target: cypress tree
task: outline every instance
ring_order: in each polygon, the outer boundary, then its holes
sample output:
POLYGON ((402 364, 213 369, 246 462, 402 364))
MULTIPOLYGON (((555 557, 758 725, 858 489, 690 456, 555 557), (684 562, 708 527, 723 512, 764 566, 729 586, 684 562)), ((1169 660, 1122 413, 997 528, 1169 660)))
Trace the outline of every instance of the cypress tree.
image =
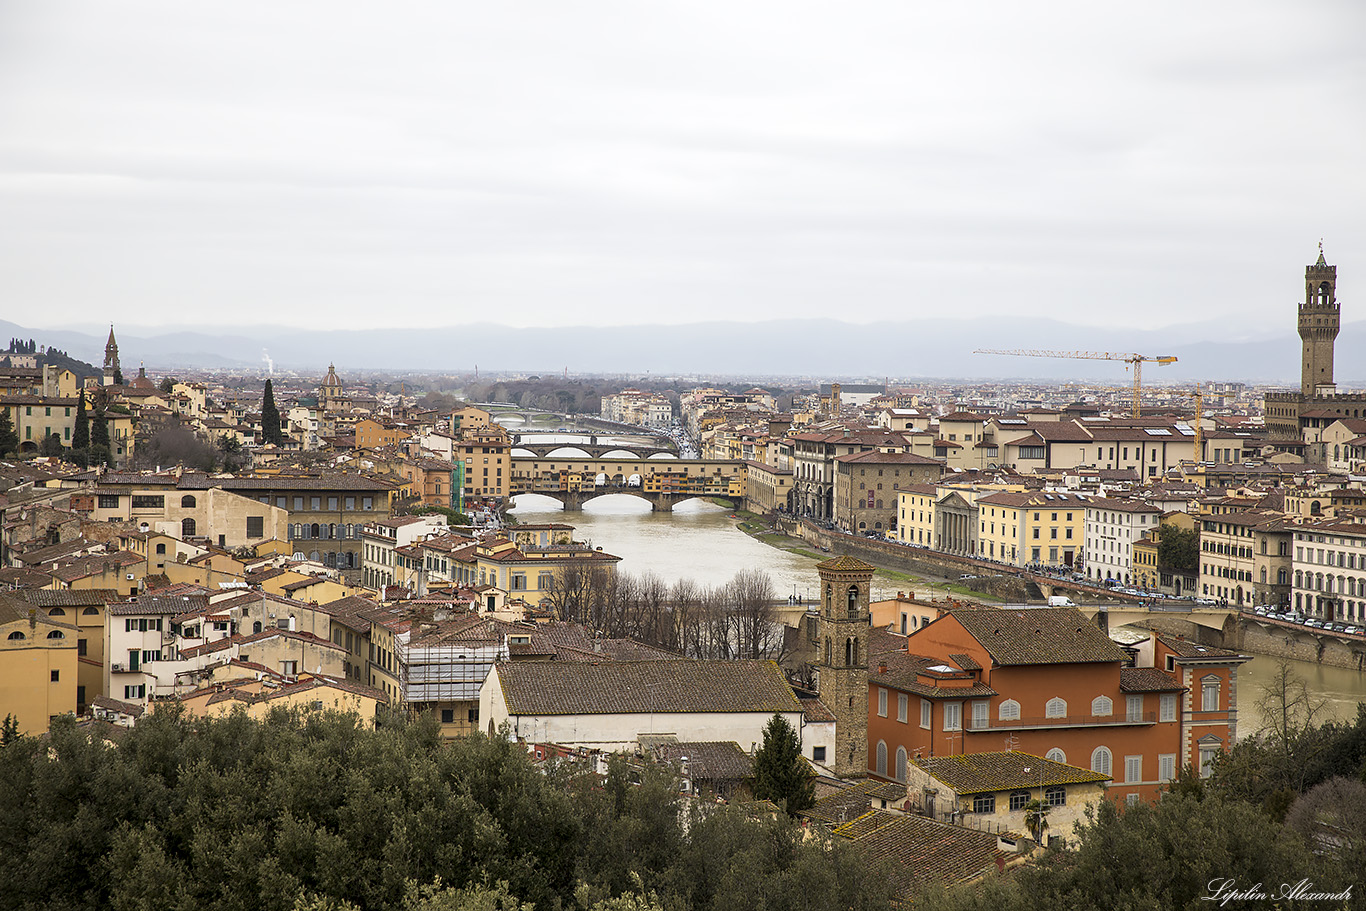
POLYGON ((272 380, 267 379, 265 383, 261 413, 262 437, 265 444, 281 445, 283 441, 283 436, 280 415, 274 400, 272 380))
POLYGON ((14 427, 8 407, 0 406, 0 458, 16 452, 19 444, 18 434, 14 427))
POLYGON ((90 437, 90 464, 112 463, 112 455, 107 418, 103 407, 97 407, 91 426, 90 437))
POLYGON ((86 399, 83 389, 78 394, 78 403, 72 439, 72 448, 77 451, 87 449, 90 444, 90 424, 89 417, 86 407, 86 399))
POLYGON ((812 770, 802 756, 800 740, 795 730, 781 715, 776 714, 765 727, 763 744, 755 754, 753 763, 754 777, 754 794, 756 798, 770 800, 782 807, 792 816, 814 805, 815 796, 812 770))

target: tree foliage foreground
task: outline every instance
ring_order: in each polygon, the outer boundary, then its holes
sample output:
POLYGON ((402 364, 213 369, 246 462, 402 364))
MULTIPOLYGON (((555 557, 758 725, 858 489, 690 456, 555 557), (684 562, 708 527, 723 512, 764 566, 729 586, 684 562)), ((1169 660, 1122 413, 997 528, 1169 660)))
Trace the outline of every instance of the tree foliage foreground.
POLYGON ((606 780, 571 762, 537 770, 519 744, 481 735, 443 744, 434 722, 397 720, 366 730, 352 715, 277 713, 260 723, 240 713, 217 720, 191 719, 165 709, 147 716, 113 746, 62 718, 47 739, 17 737, 0 747, 0 881, 7 885, 0 906, 21 909, 247 909, 268 911, 374 909, 603 909, 718 909, 731 907, 885 909, 890 896, 887 876, 872 876, 853 846, 803 837, 801 828, 784 819, 752 820, 739 810, 688 804, 680 796, 670 769, 613 762, 606 780))

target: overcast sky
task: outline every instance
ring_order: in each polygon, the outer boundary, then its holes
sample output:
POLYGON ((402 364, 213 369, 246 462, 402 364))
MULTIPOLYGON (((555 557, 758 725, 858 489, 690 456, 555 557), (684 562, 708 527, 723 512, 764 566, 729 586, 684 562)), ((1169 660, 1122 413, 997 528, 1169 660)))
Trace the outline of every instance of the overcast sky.
POLYGON ((1366 2, 1099 2, 623 2, 409 3, 0 0, 0 316, 28 326, 226 324, 449 326, 484 320, 517 326, 832 317, 858 322, 932 315, 1041 314, 1087 324, 1148 327, 1198 322, 1240 335, 1293 330, 1293 309, 1320 238, 1339 273, 1345 320, 1366 318, 1366 2))

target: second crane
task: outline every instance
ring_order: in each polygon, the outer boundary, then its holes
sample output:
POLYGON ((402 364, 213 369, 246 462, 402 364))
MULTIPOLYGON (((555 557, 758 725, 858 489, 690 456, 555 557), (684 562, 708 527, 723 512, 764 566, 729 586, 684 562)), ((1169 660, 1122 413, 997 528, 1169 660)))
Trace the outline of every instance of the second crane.
POLYGON ((978 349, 973 353, 1072 359, 1086 359, 1122 361, 1133 368, 1132 416, 1136 418, 1140 416, 1141 372, 1143 362, 1154 362, 1161 366, 1173 363, 1179 359, 1175 356, 1147 356, 1130 353, 1122 353, 1087 351, 1068 351, 1025 349, 978 349))

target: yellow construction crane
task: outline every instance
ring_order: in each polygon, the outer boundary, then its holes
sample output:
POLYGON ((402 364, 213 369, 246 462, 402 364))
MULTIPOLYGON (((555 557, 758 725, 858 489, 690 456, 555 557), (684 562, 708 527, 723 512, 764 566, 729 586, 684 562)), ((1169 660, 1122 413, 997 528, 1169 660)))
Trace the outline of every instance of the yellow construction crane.
POLYGON ((1154 361, 1159 365, 1168 365, 1179 360, 1174 356, 1146 356, 1130 353, 1097 352, 1093 351, 1067 351, 1024 349, 977 349, 973 353, 1072 359, 1089 359, 1122 361, 1133 368, 1133 379, 1132 413, 1135 418, 1140 416, 1141 366, 1144 361, 1154 361))
POLYGON ((1194 391, 1173 391, 1174 395, 1195 399, 1194 436, 1194 462, 1204 462, 1203 444, 1204 440, 1202 423, 1203 409, 1203 402, 1206 397, 1215 397, 1221 400, 1232 396, 1228 393, 1218 392, 1206 392, 1198 388, 1194 391))

